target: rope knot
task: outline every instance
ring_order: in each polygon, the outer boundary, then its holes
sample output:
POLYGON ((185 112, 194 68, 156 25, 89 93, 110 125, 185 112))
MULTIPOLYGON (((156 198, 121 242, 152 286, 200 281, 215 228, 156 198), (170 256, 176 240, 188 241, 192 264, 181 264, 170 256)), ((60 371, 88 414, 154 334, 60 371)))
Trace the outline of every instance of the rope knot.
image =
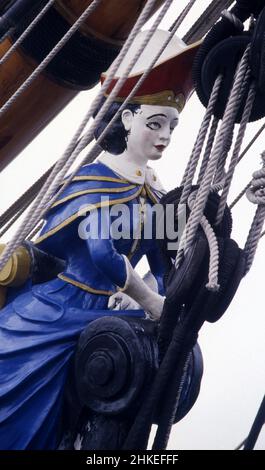
POLYGON ((254 172, 253 174, 253 178, 251 182, 250 186, 246 192, 247 197, 249 201, 255 204, 265 204, 265 150, 261 155, 262 159, 262 163, 263 167, 259 170, 254 172))

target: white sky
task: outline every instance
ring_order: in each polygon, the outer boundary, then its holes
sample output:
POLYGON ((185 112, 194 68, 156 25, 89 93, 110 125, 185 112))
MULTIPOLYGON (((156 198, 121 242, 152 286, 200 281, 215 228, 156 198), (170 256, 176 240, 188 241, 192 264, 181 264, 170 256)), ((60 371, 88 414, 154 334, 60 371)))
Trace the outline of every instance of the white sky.
MULTIPOLYGON (((200 335, 200 344, 203 352, 205 369, 199 398, 188 416, 173 428, 168 449, 234 449, 247 435, 262 399, 265 388, 265 375, 264 368, 265 346, 264 336, 265 328, 265 316, 262 298, 263 289, 265 237, 260 243, 252 270, 242 282, 235 298, 223 318, 214 324, 205 324, 200 335)), ((0 183, 1 191, 0 214, 55 161, 60 157, 85 114, 99 87, 97 87, 90 91, 80 93, 77 97, 0 175, 0 183)), ((153 165, 157 171, 166 189, 170 190, 179 184, 188 158, 190 154, 204 111, 195 94, 181 116, 180 123, 172 138, 172 142, 160 161, 153 165)), ((260 154, 264 149, 265 132, 239 165, 235 175, 230 197, 230 202, 249 181, 253 172, 260 168, 260 154)), ((253 205, 244 197, 233 211, 234 221, 233 236, 242 248, 245 241, 255 209, 253 205)), ((210 2, 206 0, 197 0, 196 5, 179 31, 179 37, 183 34, 210 2)), ((180 11, 187 4, 186 0, 175 0, 161 27, 167 29, 180 11)), ((262 123, 260 122, 249 125, 245 142, 247 143, 262 123)), ((265 432, 264 428, 255 449, 265 449, 265 432)), ((141 271, 145 268, 142 264, 141 271)))

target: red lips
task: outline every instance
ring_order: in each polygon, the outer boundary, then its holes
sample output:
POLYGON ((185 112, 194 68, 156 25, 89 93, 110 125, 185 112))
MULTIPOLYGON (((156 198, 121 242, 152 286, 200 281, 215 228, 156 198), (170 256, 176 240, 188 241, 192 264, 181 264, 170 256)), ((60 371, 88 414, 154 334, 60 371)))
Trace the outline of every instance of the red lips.
POLYGON ((161 145, 157 145, 156 147, 155 145, 156 149, 158 149, 161 153, 165 148, 165 146, 161 145))

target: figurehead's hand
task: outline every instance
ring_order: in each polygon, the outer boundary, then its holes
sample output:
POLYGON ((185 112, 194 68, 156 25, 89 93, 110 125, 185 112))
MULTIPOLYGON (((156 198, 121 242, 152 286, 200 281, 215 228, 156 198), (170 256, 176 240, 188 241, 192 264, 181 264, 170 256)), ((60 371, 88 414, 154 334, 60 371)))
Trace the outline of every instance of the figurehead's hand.
POLYGON ((114 310, 135 310, 143 308, 134 300, 129 296, 123 292, 118 292, 114 294, 109 298, 108 307, 109 309, 114 310))

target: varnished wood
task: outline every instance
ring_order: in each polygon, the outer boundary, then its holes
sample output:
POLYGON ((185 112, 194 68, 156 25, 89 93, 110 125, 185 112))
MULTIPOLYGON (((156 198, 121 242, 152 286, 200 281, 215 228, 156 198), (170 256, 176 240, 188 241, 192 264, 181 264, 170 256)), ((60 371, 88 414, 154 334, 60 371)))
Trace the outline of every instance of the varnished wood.
MULTIPOLYGON (((72 98, 76 95, 77 91, 72 90, 56 84, 43 73, 31 85, 0 118, 0 170, 14 158, 19 152, 23 150, 42 129, 59 113, 72 98)), ((34 70, 37 64, 18 51, 13 53, 9 60, 0 67, 0 106, 2 106, 34 70)), ((11 46, 11 41, 7 38, 4 42, 0 43, 0 57, 2 57, 7 49, 11 46)))
MULTIPOLYGON (((100 4, 88 18, 81 31, 92 34, 96 37, 109 42, 121 42, 125 40, 145 5, 147 0, 103 0, 100 4)), ((71 23, 75 21, 92 1, 93 0, 57 0, 55 5, 58 11, 71 23)), ((165 0, 157 0, 153 9, 152 14, 163 4, 165 0)))

